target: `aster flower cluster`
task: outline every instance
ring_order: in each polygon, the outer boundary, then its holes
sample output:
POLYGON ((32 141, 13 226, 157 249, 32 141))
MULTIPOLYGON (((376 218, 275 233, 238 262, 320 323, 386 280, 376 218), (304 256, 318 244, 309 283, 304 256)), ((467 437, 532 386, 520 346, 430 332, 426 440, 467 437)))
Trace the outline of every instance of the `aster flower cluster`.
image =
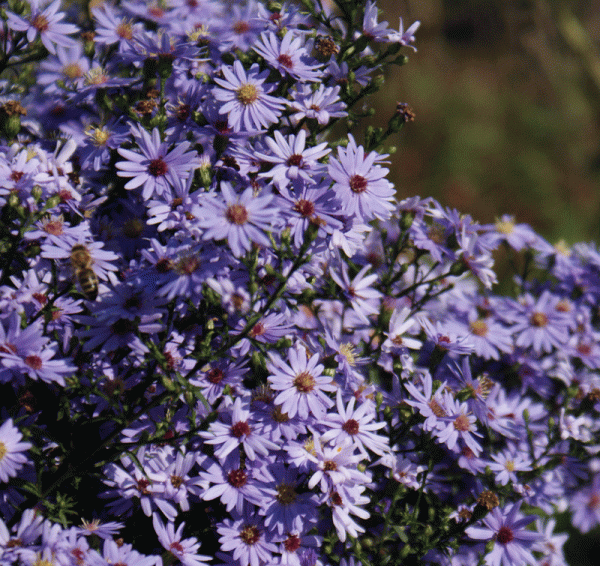
POLYGON ((22 70, 18 81, 0 80, 0 562, 2 566, 200 565, 373 566, 404 563, 490 565, 565 564, 554 515, 568 510, 574 526, 584 533, 600 525, 600 345, 600 252, 591 244, 553 247, 531 229, 507 217, 485 226, 428 198, 414 197, 397 203, 386 165, 391 139, 406 123, 406 104, 400 104, 385 128, 368 128, 363 142, 350 133, 333 140, 333 133, 364 118, 367 96, 382 86, 384 65, 406 63, 419 23, 394 31, 380 20, 375 2, 337 1, 335 11, 314 3, 141 2, 94 3, 87 16, 74 4, 10 1, 0 23, 0 77, 22 70), (513 254, 518 269, 509 295, 497 294, 493 254, 501 247, 513 254))

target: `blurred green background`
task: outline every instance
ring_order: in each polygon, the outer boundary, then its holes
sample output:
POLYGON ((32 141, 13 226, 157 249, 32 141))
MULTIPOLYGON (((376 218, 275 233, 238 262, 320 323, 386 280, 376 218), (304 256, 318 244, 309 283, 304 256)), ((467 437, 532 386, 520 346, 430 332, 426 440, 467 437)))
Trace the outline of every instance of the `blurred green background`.
POLYGON ((416 20, 422 21, 416 36, 417 54, 407 49, 409 64, 389 70, 385 88, 376 96, 377 115, 387 120, 398 101, 410 103, 417 117, 389 142, 399 148, 392 158, 390 179, 396 184, 399 198, 415 195, 432 196, 445 205, 470 214, 482 223, 492 222, 503 213, 515 215, 518 222, 527 222, 553 243, 563 238, 569 245, 582 240, 600 240, 600 55, 600 1, 512 0, 379 0, 378 4, 391 27, 397 29, 400 15, 406 27, 416 20))

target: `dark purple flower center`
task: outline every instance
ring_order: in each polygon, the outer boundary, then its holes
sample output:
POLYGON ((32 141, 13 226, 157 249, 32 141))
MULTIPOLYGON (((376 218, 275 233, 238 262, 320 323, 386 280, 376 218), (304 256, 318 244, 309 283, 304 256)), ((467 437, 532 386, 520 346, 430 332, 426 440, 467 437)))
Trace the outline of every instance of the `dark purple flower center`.
POLYGON ((266 331, 266 329, 263 324, 259 321, 252 329, 249 334, 250 337, 254 338, 254 337, 263 335, 266 331))
POLYGON ((237 21, 233 26, 233 31, 238 34, 242 34, 248 32, 250 29, 250 25, 245 21, 237 21))
POLYGON ((260 539, 260 535, 261 535, 260 531, 257 526, 251 525, 245 525, 243 529, 240 532, 240 538, 245 544, 250 546, 256 544, 260 539))
POLYGON ((25 358, 25 363, 30 367, 35 370, 40 370, 42 367, 42 361, 40 357, 36 355, 30 355, 25 358))
POLYGON ((512 529, 506 526, 501 527, 496 535, 496 540, 501 544, 506 544, 510 542, 514 539, 514 535, 512 529))
POLYGON ((293 384, 296 388, 298 392, 304 393, 308 393, 314 389, 316 383, 314 377, 307 372, 303 372, 298 374, 294 380, 293 384))
POLYGON ((142 479, 137 480, 137 489, 141 494, 148 495, 149 493, 148 486, 149 486, 151 482, 149 480, 145 478, 140 478, 142 479))
POLYGON ((444 417, 446 414, 444 410, 435 399, 432 399, 428 404, 429 407, 433 413, 436 417, 444 417))
POLYGON ((123 21, 116 27, 116 33, 121 39, 130 40, 133 38, 133 32, 131 24, 123 21))
POLYGON ((302 155, 298 154, 293 154, 288 158, 287 162, 286 162, 288 166, 296 166, 296 167, 300 166, 303 160, 303 159, 302 155))
POLYGON ((342 427, 342 430, 351 435, 355 435, 358 434, 359 430, 359 423, 354 419, 350 419, 344 423, 342 427))
POLYGON ((343 505, 343 500, 342 498, 337 491, 334 491, 331 495, 330 497, 331 501, 334 506, 339 506, 343 505))
POLYGON ((284 68, 291 69, 293 66, 293 61, 291 57, 287 54, 280 54, 277 60, 284 68))
POLYGON ((159 158, 151 160, 149 165, 148 170, 151 175, 155 177, 163 176, 167 173, 168 169, 168 165, 163 159, 162 157, 157 157, 159 158))
POLYGON ((335 471, 337 470, 337 466, 336 462, 331 460, 328 460, 324 462, 323 470, 327 472, 335 471))
POLYGON ((134 330, 134 327, 132 322, 126 319, 120 319, 114 323, 111 328, 114 334, 122 336, 134 330))
POLYGON ((228 473, 227 478, 229 484, 236 488, 240 488, 244 486, 247 482, 248 476, 245 470, 241 469, 235 469, 237 470, 232 470, 228 473))
POLYGON ((226 217, 228 221, 232 224, 240 225, 244 225, 248 220, 249 215, 247 210, 245 206, 241 204, 235 204, 229 206, 226 213, 226 217))
POLYGON ((355 174, 350 179, 349 183, 352 191, 359 194, 364 192, 367 188, 367 180, 363 176, 355 174))
POLYGON ((294 210, 299 213, 304 218, 311 217, 315 211, 315 207, 313 202, 303 199, 299 199, 294 206, 294 210))
POLYGON ((251 430, 247 422, 248 421, 240 421, 232 425, 231 430, 231 435, 237 438, 241 438, 243 436, 248 436, 251 434, 251 430))
POLYGON ((172 486, 176 489, 180 487, 183 483, 184 481, 182 477, 180 476, 175 475, 171 475, 170 480, 172 486))
POLYGON ((169 546, 170 550, 180 554, 184 552, 184 550, 181 544, 177 541, 173 541, 169 546))
POLYGON ((284 542, 284 547, 287 552, 296 552, 300 547, 301 541, 298 535, 290 535, 284 542))
POLYGON ((219 384, 224 378, 224 373, 221 369, 217 368, 212 368, 207 374, 207 379, 210 383, 215 384, 219 384))

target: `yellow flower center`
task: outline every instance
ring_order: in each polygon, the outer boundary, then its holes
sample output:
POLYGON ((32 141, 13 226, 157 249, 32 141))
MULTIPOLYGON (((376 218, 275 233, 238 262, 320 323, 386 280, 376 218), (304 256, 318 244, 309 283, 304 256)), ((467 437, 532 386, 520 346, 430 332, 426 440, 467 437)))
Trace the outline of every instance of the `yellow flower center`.
POLYGON ((515 225, 513 221, 511 220, 503 221, 499 220, 497 221, 496 221, 495 225, 497 232, 504 234, 510 234, 514 231, 515 225))
POLYGON ((2 461, 8 451, 8 450, 5 444, 1 441, 0 442, 0 461, 2 461))
POLYGON ((236 94, 238 101, 245 106, 247 106, 255 102, 258 98, 258 92, 255 85, 249 83, 245 83, 237 89, 236 94))
POLYGON ((84 73, 82 69, 78 63, 70 63, 63 67, 63 75, 69 79, 74 79, 82 77, 84 73))

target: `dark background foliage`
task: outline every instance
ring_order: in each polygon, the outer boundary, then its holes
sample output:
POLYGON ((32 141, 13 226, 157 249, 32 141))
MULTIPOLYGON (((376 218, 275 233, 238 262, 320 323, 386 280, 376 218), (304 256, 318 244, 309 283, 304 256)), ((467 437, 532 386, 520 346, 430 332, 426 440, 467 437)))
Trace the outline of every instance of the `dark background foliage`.
POLYGON ((396 185, 400 199, 411 195, 432 196, 486 224, 505 213, 515 215, 518 222, 527 222, 553 243, 563 238, 569 245, 579 241, 600 240, 600 192, 597 185, 600 178, 600 6, 599 0, 568 1, 564 0, 379 0, 384 19, 397 29, 399 15, 404 18, 405 28, 415 20, 423 22, 416 35, 418 52, 412 55, 408 65, 391 69, 384 89, 378 95, 378 116, 386 120, 398 101, 409 102, 417 116, 392 142, 399 148, 391 158, 391 179, 396 185))

